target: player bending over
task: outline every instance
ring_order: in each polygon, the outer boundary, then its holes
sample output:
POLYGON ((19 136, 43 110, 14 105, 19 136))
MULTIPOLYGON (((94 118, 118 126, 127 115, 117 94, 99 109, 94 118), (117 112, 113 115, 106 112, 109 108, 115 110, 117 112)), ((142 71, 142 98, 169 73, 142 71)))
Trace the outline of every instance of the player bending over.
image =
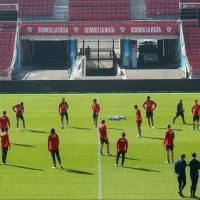
POLYGON ((200 107, 200 104, 198 104, 198 100, 195 100, 195 102, 192 108, 193 120, 193 129, 194 131, 196 126, 196 130, 198 130, 199 122, 200 107), (194 123, 197 122, 197 124, 194 123))
POLYGON ((173 123, 175 123, 175 121, 180 115, 181 117, 184 125, 185 124, 186 124, 184 117, 184 111, 182 102, 182 98, 177 105, 176 111, 176 115, 173 120, 173 123))
POLYGON ((59 138, 57 134, 56 133, 54 128, 52 128, 48 137, 48 151, 50 151, 53 161, 54 165, 52 168, 56 168, 56 158, 54 157, 57 157, 59 163, 61 168, 63 168, 61 164, 61 161, 59 151, 59 138))
POLYGON ((3 114, 0 118, 0 128, 3 129, 10 127, 10 121, 6 114, 6 111, 3 111, 3 114))
POLYGON ((141 113, 137 105, 135 105, 134 108, 136 111, 136 121, 137 125, 138 133, 137 137, 141 137, 142 136, 141 133, 141 128, 142 120, 141 113))
POLYGON ((12 107, 14 108, 12 108, 14 112, 16 112, 17 127, 17 131, 19 128, 19 119, 21 119, 23 123, 23 130, 25 130, 25 122, 23 114, 24 114, 24 104, 22 101, 21 103, 14 106, 12 107))
POLYGON ((100 106, 98 102, 97 103, 97 99, 94 99, 93 102, 92 107, 93 117, 94 123, 94 127, 97 127, 98 121, 98 115, 100 111, 100 106))
POLYGON ((65 126, 68 126, 68 120, 69 122, 68 113, 67 111, 69 107, 67 101, 66 103, 65 98, 62 98, 62 101, 59 105, 59 114, 61 117, 61 122, 64 127, 64 115, 66 119, 66 123, 67 125, 65 126))
POLYGON ((173 157, 174 159, 174 141, 175 135, 173 130, 171 130, 171 126, 169 125, 168 124, 167 130, 165 134, 164 143, 165 148, 166 146, 166 150, 167 162, 165 163, 170 163, 170 151, 171 153, 171 162, 175 161, 174 160, 173 157))
POLYGON ((103 148, 104 142, 107 146, 107 154, 110 155, 111 155, 109 149, 109 141, 107 136, 107 132, 105 122, 105 120, 102 120, 100 125, 99 126, 100 141, 101 142, 100 151, 101 155, 103 155, 103 148))
POLYGON ((146 111, 146 116, 148 119, 148 123, 150 129, 150 127, 154 128, 153 113, 154 110, 156 109, 157 105, 155 102, 150 99, 150 96, 147 96, 147 100, 144 102, 143 107, 146 111), (151 120, 151 124, 150 122, 151 120))

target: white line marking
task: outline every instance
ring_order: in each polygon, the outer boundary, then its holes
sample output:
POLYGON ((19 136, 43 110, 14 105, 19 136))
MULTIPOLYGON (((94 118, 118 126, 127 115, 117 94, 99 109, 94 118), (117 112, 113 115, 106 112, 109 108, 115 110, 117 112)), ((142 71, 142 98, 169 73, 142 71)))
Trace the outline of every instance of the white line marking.
MULTIPOLYGON (((98 145, 97 144, 98 148, 97 152, 98 154, 98 200, 102 200, 102 180, 101 165, 101 160, 100 147, 101 143, 100 145, 99 132, 97 129, 97 133, 98 145)), ((98 103, 100 103, 99 100, 99 98, 97 98, 98 103)), ((99 122, 99 117, 98 120, 99 122)))

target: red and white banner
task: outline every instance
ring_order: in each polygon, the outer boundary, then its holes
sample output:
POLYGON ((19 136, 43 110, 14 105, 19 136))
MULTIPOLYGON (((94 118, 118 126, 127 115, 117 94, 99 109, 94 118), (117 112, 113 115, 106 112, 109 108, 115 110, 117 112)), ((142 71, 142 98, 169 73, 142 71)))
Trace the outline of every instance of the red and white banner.
POLYGON ((182 3, 181 5, 181 9, 200 9, 200 3, 182 3))
POLYGON ((112 23, 95 23, 65 24, 54 24, 56 23, 50 24, 43 23, 35 24, 23 24, 22 22, 22 35, 177 35, 178 33, 178 25, 176 24, 154 23, 120 23, 114 22, 112 23))
POLYGON ((17 5, 15 4, 0 4, 0 11, 4 10, 2 11, 6 10, 4 11, 9 10, 17 10, 17 5))

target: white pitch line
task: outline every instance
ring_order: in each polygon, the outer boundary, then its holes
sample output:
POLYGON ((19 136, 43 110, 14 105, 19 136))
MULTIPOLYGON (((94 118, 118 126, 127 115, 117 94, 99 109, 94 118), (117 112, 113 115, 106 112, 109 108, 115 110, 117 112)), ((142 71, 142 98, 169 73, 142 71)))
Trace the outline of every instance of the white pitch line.
MULTIPOLYGON (((97 144, 98 148, 97 152, 98 154, 98 200, 102 200, 102 179, 101 164, 101 160, 100 147, 101 143, 100 145, 99 132, 97 129, 97 133, 98 145, 97 144)), ((99 97, 98 99, 97 97, 98 103, 100 103, 99 101, 99 97)), ((99 121, 99 118, 98 119, 99 121)))

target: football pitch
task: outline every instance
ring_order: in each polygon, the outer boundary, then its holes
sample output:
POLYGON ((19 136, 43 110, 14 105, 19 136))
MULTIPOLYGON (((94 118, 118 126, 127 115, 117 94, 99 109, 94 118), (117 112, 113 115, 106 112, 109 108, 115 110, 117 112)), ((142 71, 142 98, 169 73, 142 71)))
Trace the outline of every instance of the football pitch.
MULTIPOLYGON (((200 159, 200 131, 192 131, 192 116, 191 109, 195 99, 200 100, 200 94, 182 93, 172 94, 168 93, 158 94, 154 93, 148 94, 143 93, 131 94, 74 94, 14 95, 4 94, 0 96, 0 111, 6 110, 11 122, 11 127, 9 131, 11 146, 7 160, 8 166, 0 165, 0 199, 104 199, 181 199, 178 194, 178 185, 174 170, 174 164, 166 164, 165 148, 163 145, 163 140, 167 124, 171 124, 175 133, 175 160, 179 158, 182 153, 186 153, 186 161, 190 160, 192 151, 197 153, 197 159, 200 159), (93 125, 91 107, 93 98, 98 98, 101 107, 100 120, 105 119, 110 143, 110 151, 113 156, 99 156, 99 137, 98 130, 93 125), (51 127, 55 128, 60 138, 60 153, 64 169, 52 169, 53 164, 51 156, 47 149, 47 139, 49 131, 51 127), (114 167, 116 152, 116 141, 121 136, 122 132, 126 132, 129 143, 129 149, 126 155, 125 168, 119 167, 114 167), (148 128, 147 121, 142 105, 148 95, 156 102, 158 106, 154 113, 155 129, 148 128), (26 131, 16 130, 15 114, 12 110, 12 106, 22 101, 24 102, 25 110, 24 116, 26 121, 26 131), (69 128, 60 129, 61 122, 58 113, 58 106, 63 96, 69 104, 69 128), (185 110, 185 115, 187 126, 182 124, 181 118, 177 119, 175 124, 171 123, 176 111, 176 105, 180 99, 183 99, 183 103, 185 110), (142 125, 142 138, 136 138, 137 132, 135 118, 134 104, 138 105, 142 113, 143 122, 142 125), (107 118, 113 115, 123 115, 127 117, 127 120, 115 121, 108 121, 107 118)), ((190 186, 189 169, 187 169, 187 184, 185 190, 183 191, 184 195, 189 197, 190 193, 190 186)), ((197 189, 197 196, 200 195, 200 186, 197 189)), ((106 145, 103 152, 106 153, 106 145)), ((20 128, 22 124, 20 120, 20 128)))

